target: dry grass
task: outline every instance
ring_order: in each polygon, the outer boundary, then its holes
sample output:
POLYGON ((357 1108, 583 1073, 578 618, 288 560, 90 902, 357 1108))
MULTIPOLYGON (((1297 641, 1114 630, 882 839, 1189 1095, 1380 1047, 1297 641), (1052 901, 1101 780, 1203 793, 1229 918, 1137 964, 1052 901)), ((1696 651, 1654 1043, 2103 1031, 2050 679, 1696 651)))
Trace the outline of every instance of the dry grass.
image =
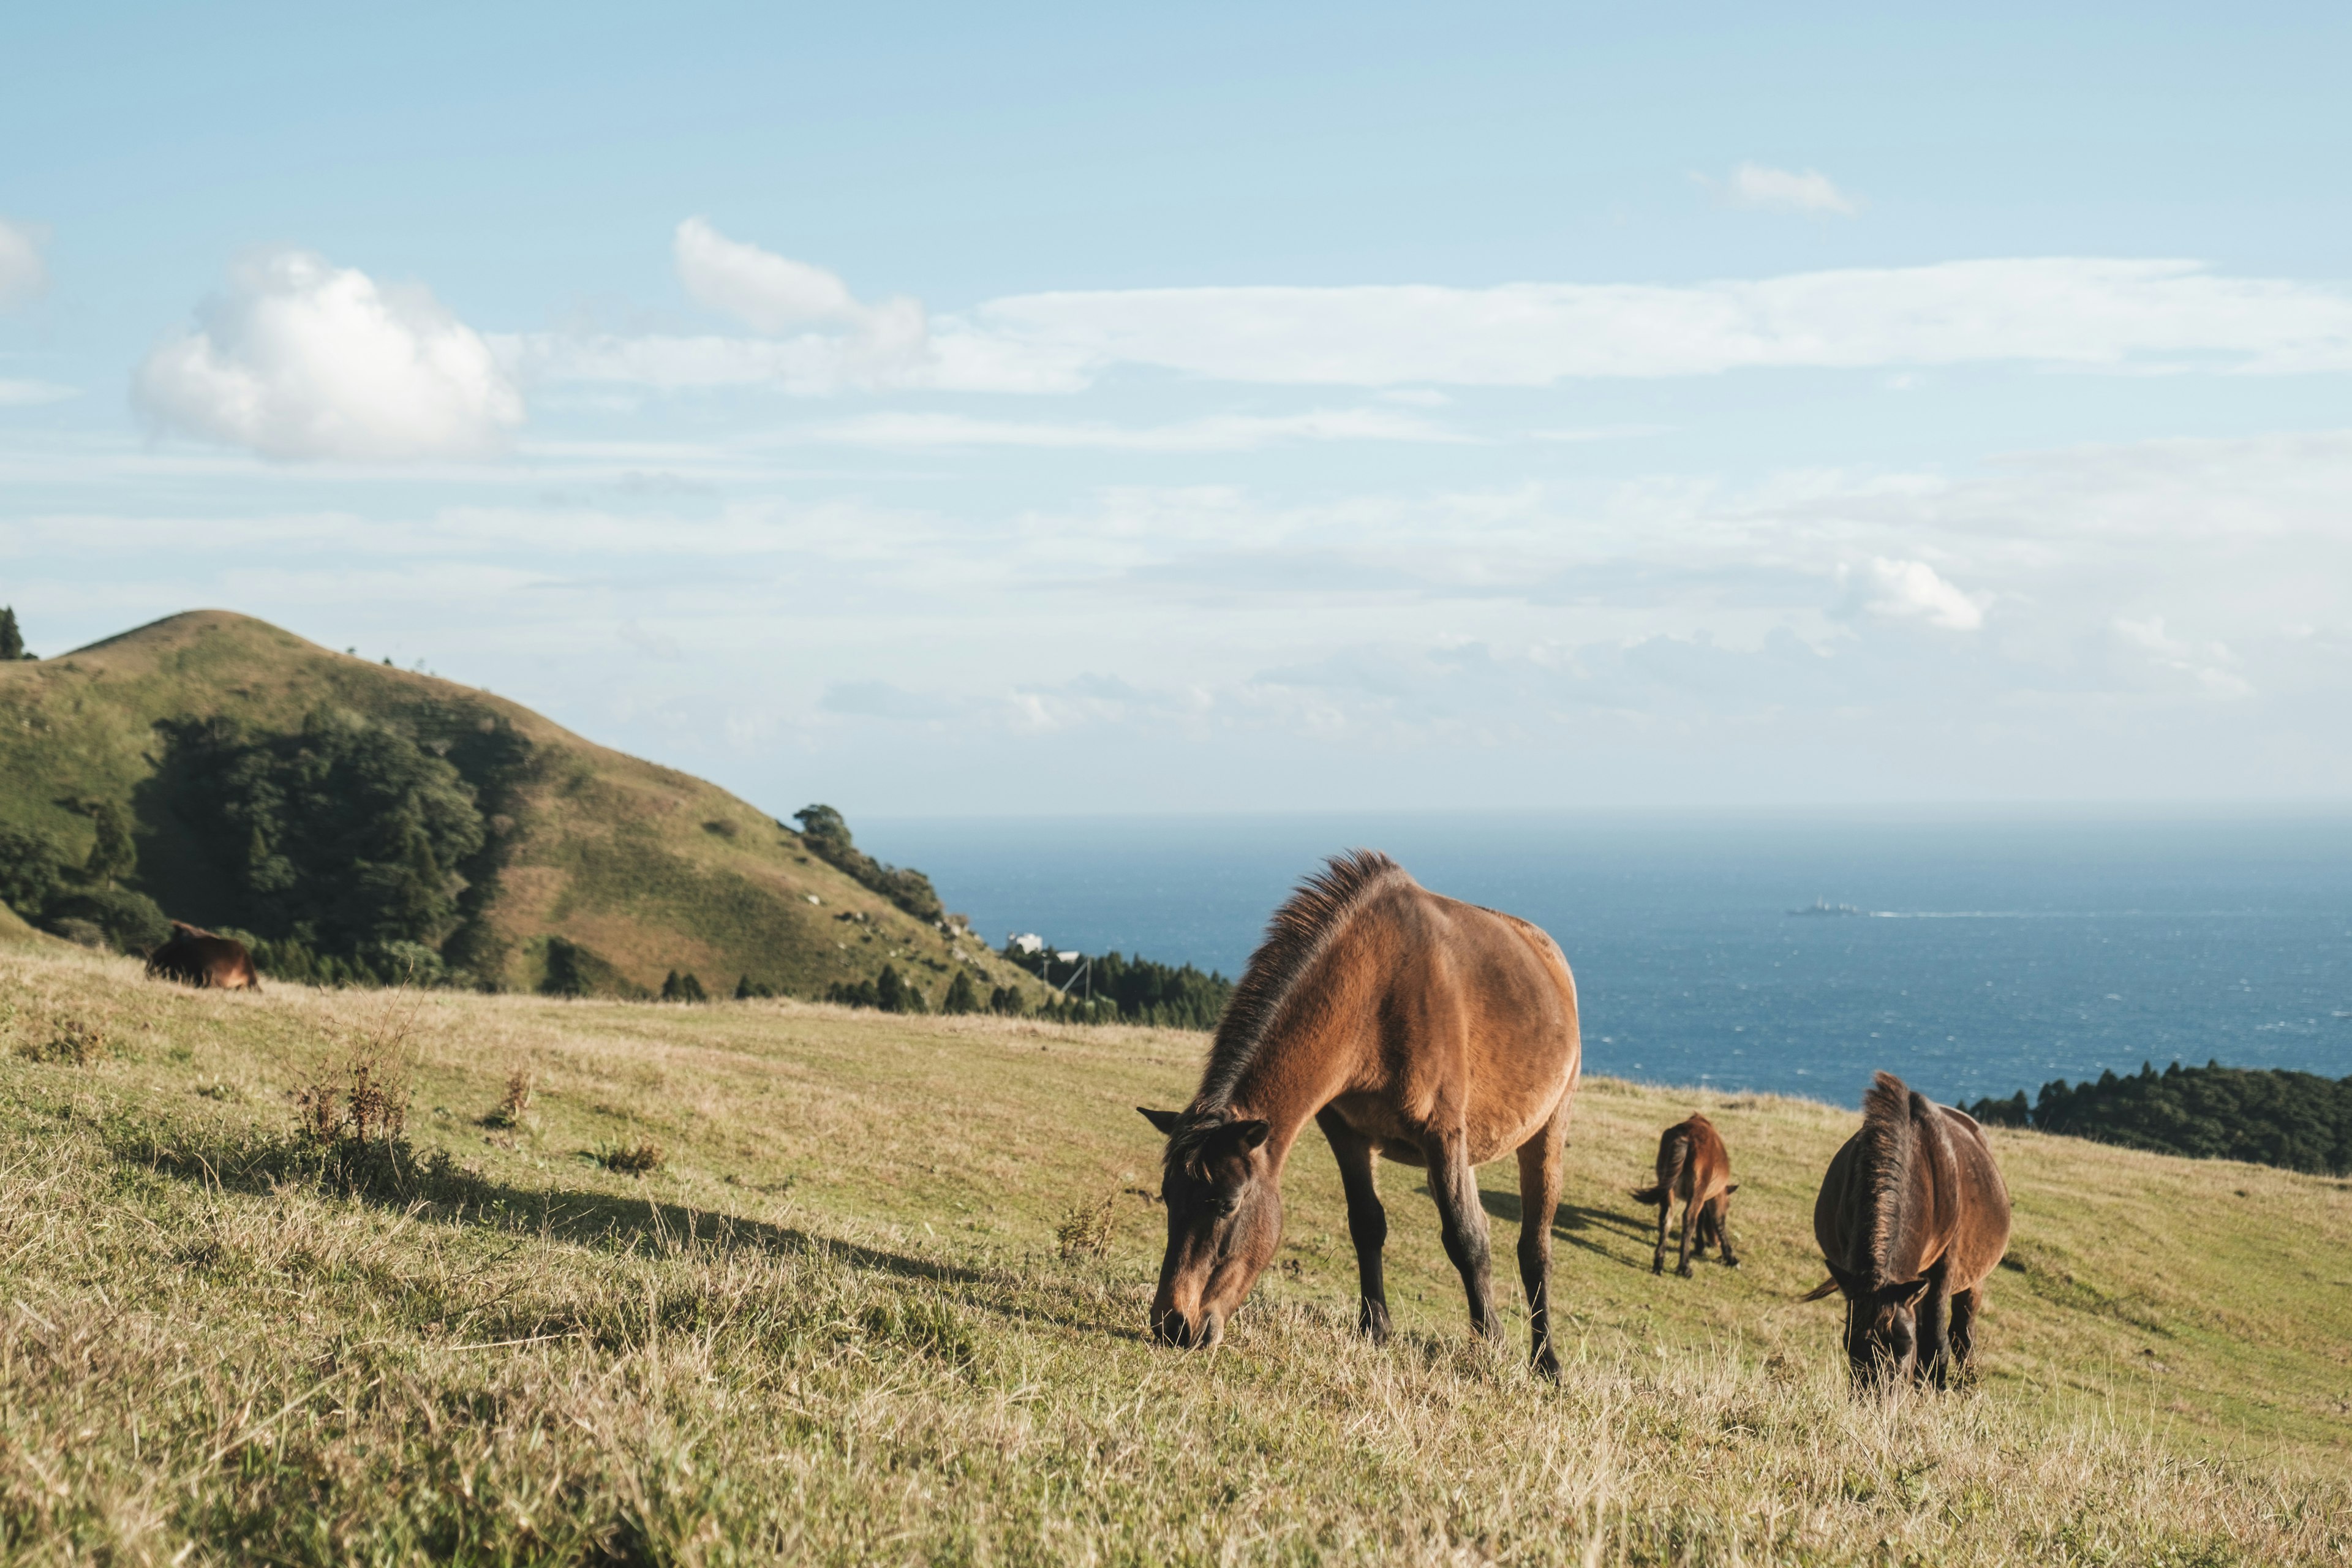
MULTIPOLYGON (((2290 1173, 2180 1162, 2015 1133, 1999 1144, 2020 1203, 2020 1268, 2000 1275, 1985 1327, 1986 1378, 1965 1395, 1852 1402, 1833 1357, 1833 1312, 1790 1300, 1817 1278, 1803 1224, 1815 1172, 1853 1119, 1829 1107, 1591 1084, 1580 1103, 1558 1282, 1567 1374, 1558 1389, 1529 1382, 1517 1356, 1474 1345, 1413 1174, 1388 1172, 1397 1341, 1374 1349, 1352 1335, 1352 1264, 1328 1154, 1305 1149, 1292 1165, 1286 1256, 1213 1355, 1157 1352, 1139 1333, 1159 1245, 1142 1197, 1157 1148, 1130 1107, 1180 1094, 1196 1038, 976 1020, 902 1020, 784 1004, 690 1011, 448 995, 422 999, 404 1044, 411 1184, 340 1188, 264 1156, 293 1137, 297 1094, 378 1031, 380 1001, 278 987, 257 998, 147 986, 120 960, 0 955, 0 1030, 18 1045, 74 1016, 120 1045, 83 1068, 0 1055, 0 1541, 11 1561, 926 1562, 2342 1563, 2352 1550, 2346 1267, 2352 1192, 2290 1173), (1664 1124, 1699 1105, 1726 1131, 1743 1184, 1735 1216, 1749 1267, 1653 1280, 1640 1216, 1619 1197, 1664 1124), (449 1107, 483 1105, 518 1070, 534 1083, 534 1138, 495 1142, 449 1107), (657 1135, 669 1161, 643 1178, 608 1174, 574 1152, 657 1135), (1062 1222, 1105 1215, 1098 1256, 1063 1256, 1062 1222)), ((1486 1173, 1500 1258, 1515 1229, 1506 1166, 1486 1173)))

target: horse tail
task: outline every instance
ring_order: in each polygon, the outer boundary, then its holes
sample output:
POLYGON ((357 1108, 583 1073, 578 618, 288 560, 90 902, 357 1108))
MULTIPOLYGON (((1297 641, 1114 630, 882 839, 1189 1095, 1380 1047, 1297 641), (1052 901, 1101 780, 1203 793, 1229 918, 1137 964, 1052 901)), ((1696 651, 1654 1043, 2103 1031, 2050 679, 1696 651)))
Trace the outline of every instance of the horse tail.
POLYGON ((1664 1142, 1660 1150, 1658 1170, 1659 1183, 1648 1188, 1635 1191, 1631 1194, 1636 1203, 1653 1205, 1670 1202, 1690 1156, 1690 1139, 1677 1131, 1664 1142))

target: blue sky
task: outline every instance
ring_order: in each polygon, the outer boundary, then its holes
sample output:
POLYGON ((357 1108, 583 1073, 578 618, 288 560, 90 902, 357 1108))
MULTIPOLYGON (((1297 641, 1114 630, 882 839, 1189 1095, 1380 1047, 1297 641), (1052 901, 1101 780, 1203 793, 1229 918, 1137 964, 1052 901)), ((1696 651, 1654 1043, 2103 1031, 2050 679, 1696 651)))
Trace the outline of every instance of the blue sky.
POLYGON ((2352 18, 2322 7, 1974 9, 1964 16, 1543 8, 843 9, 134 8, 53 6, 0 26, 0 592, 47 653, 193 605, 220 605, 511 695, 600 740, 698 771, 781 812, 816 797, 864 814, 2074 800, 2339 802, 2352 774, 2352 216, 2339 73, 2352 18))

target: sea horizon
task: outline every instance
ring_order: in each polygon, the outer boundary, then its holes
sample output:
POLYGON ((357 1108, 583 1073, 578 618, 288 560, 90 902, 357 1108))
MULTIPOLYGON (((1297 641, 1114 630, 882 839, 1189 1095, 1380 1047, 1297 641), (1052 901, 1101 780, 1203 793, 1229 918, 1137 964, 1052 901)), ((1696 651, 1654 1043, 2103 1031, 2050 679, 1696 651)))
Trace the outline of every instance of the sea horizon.
POLYGON ((1268 914, 1325 856, 1355 847, 1382 848, 1434 890, 1523 915, 1552 932, 1578 976, 1589 1072, 1716 1090, 1793 1093, 1851 1106, 1880 1067, 1941 1100, 1964 1100, 2179 1060, 2352 1075, 2352 811, 2318 806, 2059 805, 1255 814, 869 818, 854 822, 861 844, 884 859, 922 869, 991 944, 1031 931, 1060 948, 1129 954, 1238 975, 1268 914), (1811 919, 1794 912, 1818 902, 1853 914, 1811 919))

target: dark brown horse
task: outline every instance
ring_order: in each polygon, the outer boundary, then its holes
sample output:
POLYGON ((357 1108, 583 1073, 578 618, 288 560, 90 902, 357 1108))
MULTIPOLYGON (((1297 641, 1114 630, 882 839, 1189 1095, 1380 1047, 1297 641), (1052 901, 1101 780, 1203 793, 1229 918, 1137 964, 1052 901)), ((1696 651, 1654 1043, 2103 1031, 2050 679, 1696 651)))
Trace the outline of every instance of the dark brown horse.
POLYGON ((1162 1177, 1170 1237, 1150 1322, 1157 1338, 1181 1346, 1213 1345, 1281 1242, 1281 1173, 1307 1121, 1318 1124, 1338 1159, 1360 1270, 1361 1330, 1379 1340, 1390 1331, 1381 1258, 1388 1225, 1375 1185, 1375 1156, 1427 1169, 1447 1254, 1462 1277, 1475 1332, 1495 1333, 1487 1227, 1474 1168, 1509 1151, 1518 1154, 1521 1198, 1518 1253, 1538 1371, 1557 1377, 1548 1302, 1552 1222, 1559 1197, 1564 1127, 1581 1067, 1575 983, 1556 944, 1528 921, 1427 892, 1386 856, 1361 850, 1334 858, 1278 910, 1221 1019, 1198 1092, 1185 1111, 1142 1111, 1169 1138, 1162 1177))
POLYGON ((2005 1253, 2011 1223, 2009 1194, 1978 1123, 1960 1110, 1933 1104, 1888 1073, 1879 1072, 1865 1098, 1864 1125, 1834 1155, 1816 1202, 1814 1228, 1832 1277, 1805 1300, 1842 1293, 1847 1302, 1844 1342, 1856 1387, 1874 1386, 1908 1377, 1943 1388, 1971 1365, 1983 1282, 2005 1253))
POLYGON ((1727 1267, 1739 1267, 1727 1235, 1728 1200, 1738 1185, 1729 1181, 1730 1166, 1726 1144, 1705 1115, 1696 1114, 1664 1131, 1654 1162, 1658 1184, 1632 1192, 1633 1202, 1657 1206, 1657 1238, 1654 1253, 1654 1273, 1662 1273, 1672 1204, 1678 1200, 1685 1204, 1677 1274, 1689 1279, 1695 1242, 1701 1256, 1711 1239, 1727 1267))
POLYGON ((148 977, 163 976, 199 988, 259 990, 257 972, 244 943, 174 920, 173 936, 151 954, 145 966, 148 977))

